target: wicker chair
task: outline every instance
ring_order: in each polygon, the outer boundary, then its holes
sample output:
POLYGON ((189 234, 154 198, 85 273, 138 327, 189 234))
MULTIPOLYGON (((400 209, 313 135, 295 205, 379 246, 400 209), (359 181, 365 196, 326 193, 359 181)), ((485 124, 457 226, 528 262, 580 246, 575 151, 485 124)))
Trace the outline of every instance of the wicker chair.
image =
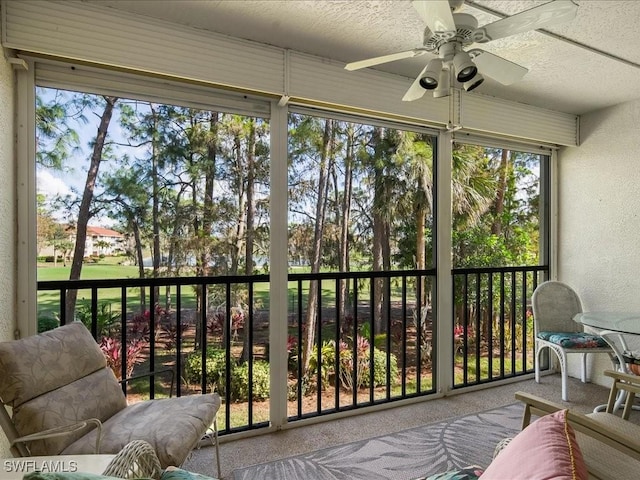
MULTIPOLYGON (((217 440, 215 417, 222 401, 217 394, 195 395, 144 401, 128 405, 120 383, 107 365, 105 357, 90 333, 82 323, 75 322, 44 333, 18 340, 0 343, 0 400, 4 406, 0 408, 0 423, 10 443, 11 452, 15 457, 49 455, 70 455, 100 453, 117 454, 132 440, 144 440, 152 446, 162 467, 181 465, 191 451, 207 433, 212 431, 217 440), (7 411, 6 406, 11 408, 12 415, 7 411)), ((220 473, 217 441, 216 441, 217 466, 220 473)))
POLYGON ((136 440, 127 444, 113 459, 109 464, 102 475, 125 479, 148 478, 159 480, 163 471, 154 449, 149 443, 141 440, 136 440))
POLYGON ((581 380, 584 384, 587 380, 586 367, 586 355, 590 353, 604 353, 609 354, 615 367, 615 363, 613 359, 613 351, 604 339, 599 336, 583 332, 581 326, 572 319, 575 315, 582 312, 582 304, 576 292, 570 287, 562 282, 552 281, 547 281, 537 287, 532 296, 532 303, 534 319, 535 343, 535 379, 539 384, 540 378, 540 366, 542 352, 547 349, 555 353, 559 361, 562 379, 562 400, 568 401, 568 389, 567 354, 578 353, 582 355, 581 380))

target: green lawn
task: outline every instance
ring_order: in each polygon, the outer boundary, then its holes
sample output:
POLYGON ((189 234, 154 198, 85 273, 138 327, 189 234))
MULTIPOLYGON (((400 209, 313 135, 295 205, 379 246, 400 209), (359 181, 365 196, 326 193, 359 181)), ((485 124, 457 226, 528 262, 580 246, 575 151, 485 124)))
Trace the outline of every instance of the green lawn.
MULTIPOLYGON (((105 279, 139 278, 139 272, 136 266, 120 265, 124 257, 105 257, 97 263, 88 263, 83 265, 81 276, 82 280, 105 279)), ((55 317, 59 311, 59 293, 55 291, 39 291, 38 296, 38 317, 55 317)), ((68 280, 70 267, 56 266, 48 263, 39 265, 37 273, 38 280, 45 281, 68 280)), ((108 304, 109 311, 120 311, 121 291, 118 287, 111 289, 99 289, 98 294, 98 304, 108 304)), ((254 284, 254 307, 263 310, 268 310, 270 301, 268 282, 254 284)), ((325 281, 322 290, 322 304, 325 309, 335 307, 336 286, 334 281, 325 281)), ((209 302, 210 308, 222 307, 225 303, 225 292, 223 286, 214 286, 209 289, 209 302)), ((181 289, 182 308, 195 308, 195 288, 184 285, 181 289)), ((128 288, 127 293, 127 309, 134 312, 140 308, 140 288, 128 288)), ((288 304, 290 312, 298 312, 298 281, 289 282, 288 304)), ((232 305, 245 304, 248 296, 246 286, 242 284, 232 290, 232 305)), ((359 289, 358 295, 361 301, 367 302, 371 290, 369 280, 358 281, 359 289)), ((78 305, 89 304, 91 297, 91 289, 78 291, 78 305)), ((302 289, 302 306, 306 308, 310 281, 303 281, 301 285, 302 289)), ((401 300, 400 282, 392 282, 392 294, 395 300, 401 300)), ((309 271, 308 267, 296 267, 291 269, 293 273, 305 273, 309 271)), ((172 303, 175 307, 177 288, 171 287, 172 303)), ((166 290, 162 286, 161 295, 165 296, 166 290)), ((148 304, 149 288, 146 292, 148 304)))
MULTIPOLYGON (((136 266, 128 266, 109 263, 98 263, 96 264, 86 264, 82 266, 81 279, 101 279, 124 278, 139 278, 138 269, 136 266)), ((37 273, 37 277, 39 281, 44 281, 69 280, 70 267, 56 266, 45 266, 38 266, 37 273)))

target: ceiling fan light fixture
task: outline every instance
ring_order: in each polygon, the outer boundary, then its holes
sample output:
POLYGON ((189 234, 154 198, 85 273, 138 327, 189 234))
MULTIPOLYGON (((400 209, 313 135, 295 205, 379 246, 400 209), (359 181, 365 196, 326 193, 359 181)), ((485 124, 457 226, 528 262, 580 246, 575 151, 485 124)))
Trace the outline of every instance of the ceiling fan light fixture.
POLYGON ((433 91, 433 98, 439 98, 446 97, 450 95, 450 74, 449 69, 443 68, 440 74, 438 87, 433 91))
POLYGON ((471 91, 478 87, 478 86, 484 82, 484 77, 479 73, 478 73, 471 79, 467 81, 463 84, 465 91, 471 91))
POLYGON ((421 87, 427 90, 433 90, 437 88, 439 84, 439 80, 442 69, 443 64, 442 60, 438 58, 433 58, 435 59, 430 60, 426 68, 419 81, 421 87))
POLYGON ((463 51, 458 51, 455 55, 453 59, 453 63, 456 74, 456 78, 458 81, 463 83, 470 80, 474 78, 477 73, 477 67, 473 62, 469 54, 463 51))

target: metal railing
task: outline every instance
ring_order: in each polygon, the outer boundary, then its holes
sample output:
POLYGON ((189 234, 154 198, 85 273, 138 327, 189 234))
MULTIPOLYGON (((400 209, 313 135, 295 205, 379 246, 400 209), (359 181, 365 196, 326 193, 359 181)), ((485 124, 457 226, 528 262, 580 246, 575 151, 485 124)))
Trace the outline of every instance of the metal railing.
MULTIPOLYGON (((39 324, 51 328, 50 318, 55 317, 60 325, 72 320, 82 320, 102 347, 109 364, 118 378, 125 378, 140 372, 157 372, 170 366, 177 374, 176 395, 200 394, 217 390, 222 397, 223 405, 218 415, 221 432, 228 433, 268 426, 268 407, 260 411, 254 407, 262 402, 255 399, 268 398, 269 379, 256 370, 268 360, 268 274, 247 276, 197 277, 55 281, 38 282, 39 324), (72 290, 78 291, 74 318, 67 318, 65 305, 72 290), (267 334, 255 335, 258 329, 264 332, 265 326, 267 334)), ((143 399, 170 395, 170 382, 160 373, 122 384, 128 397, 143 399)))
POLYGON ((523 267, 453 269, 454 329, 454 389, 532 373, 534 369, 535 351, 533 319, 530 300, 534 290, 548 275, 548 266, 531 266, 523 267))
POLYGON ((289 405, 289 417, 291 421, 349 410, 435 392, 433 360, 435 356, 434 327, 431 308, 432 289, 435 282, 435 270, 414 270, 410 271, 303 274, 290 275, 290 326, 293 330, 289 343, 290 397, 296 400, 289 405), (314 328, 314 335, 309 335, 307 328, 314 328))
MULTIPOLYGON (((78 291, 74 319, 83 320, 99 343, 115 373, 120 379, 169 368, 177 372, 176 395, 219 391, 224 402, 218 417, 222 434, 266 427, 269 422, 269 275, 61 281, 38 281, 38 307, 43 329, 68 322, 65 305, 72 289, 78 291)), ((437 324, 431 302, 435 295, 435 269, 410 271, 289 274, 288 359, 288 418, 293 421, 435 393, 437 324)), ((455 269, 452 278, 454 301, 454 388, 489 382, 533 371, 533 340, 528 305, 531 294, 547 267, 511 267, 486 269, 455 269)), ((133 400, 171 395, 171 382, 159 373, 148 378, 136 378, 122 388, 133 400)))

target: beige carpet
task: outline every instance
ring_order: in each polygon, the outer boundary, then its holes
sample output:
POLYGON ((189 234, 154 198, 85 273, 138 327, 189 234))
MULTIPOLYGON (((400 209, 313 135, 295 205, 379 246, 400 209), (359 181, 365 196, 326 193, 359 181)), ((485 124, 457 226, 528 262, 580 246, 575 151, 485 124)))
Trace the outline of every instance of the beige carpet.
MULTIPOLYGON (((273 433, 241 439, 224 438, 220 447, 223 479, 232 480, 232 472, 237 469, 299 455, 326 448, 376 437, 455 417, 483 411, 514 403, 514 393, 519 390, 526 391, 558 403, 563 403, 560 397, 560 375, 550 375, 542 378, 542 383, 537 384, 531 379, 485 389, 454 394, 440 399, 427 399, 423 402, 344 418, 327 422, 288 429, 273 433)), ((578 379, 569 378, 569 402, 564 403, 568 407, 584 413, 591 412, 594 406, 607 402, 608 388, 592 384, 582 384, 578 379)), ((215 452, 211 446, 196 451, 184 466, 188 470, 215 477, 215 452)))
POLYGON ((377 437, 318 450, 310 453, 235 470, 233 474, 233 480, 411 480, 416 478, 472 465, 486 467, 491 461, 495 447, 501 440, 515 436, 520 430, 522 411, 521 405, 516 403, 479 413, 470 414, 377 437))

